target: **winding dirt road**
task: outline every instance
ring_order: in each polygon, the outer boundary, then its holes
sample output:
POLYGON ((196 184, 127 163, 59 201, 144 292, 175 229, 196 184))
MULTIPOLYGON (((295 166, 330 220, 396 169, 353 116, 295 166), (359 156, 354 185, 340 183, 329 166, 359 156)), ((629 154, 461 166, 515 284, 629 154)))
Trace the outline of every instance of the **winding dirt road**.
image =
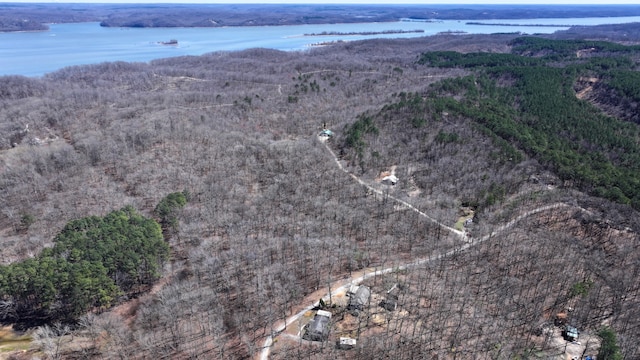
MULTIPOLYGON (((434 223, 456 235, 466 243, 446 252, 415 260, 400 266, 394 266, 369 272, 359 272, 351 277, 339 281, 334 284, 331 294, 345 292, 353 285, 357 285, 369 278, 389 273, 393 271, 410 269, 414 267, 422 265, 429 262, 439 260, 458 253, 490 239, 495 235, 513 226, 520 221, 534 214, 564 207, 576 207, 563 203, 556 203, 536 208, 528 211, 520 215, 508 222, 500 226, 489 234, 483 236, 479 238, 470 238, 463 232, 443 224, 410 204, 402 200, 387 194, 373 187, 355 175, 351 173, 344 168, 335 154, 325 141, 324 145, 330 153, 338 167, 359 183, 375 194, 383 196, 400 204, 417 213, 424 218, 434 223)), ((288 326, 297 321, 307 312, 319 305, 319 300, 305 307, 297 313, 287 318, 285 322, 280 321, 273 326, 271 335, 266 338, 261 348, 258 359, 263 360, 267 360, 274 341, 288 326)), ((306 300, 317 299, 316 294, 308 295, 306 300)), ((328 293, 322 297, 323 301, 328 301, 331 293, 328 293)), ((578 208, 578 210, 588 212, 586 209, 578 208)))

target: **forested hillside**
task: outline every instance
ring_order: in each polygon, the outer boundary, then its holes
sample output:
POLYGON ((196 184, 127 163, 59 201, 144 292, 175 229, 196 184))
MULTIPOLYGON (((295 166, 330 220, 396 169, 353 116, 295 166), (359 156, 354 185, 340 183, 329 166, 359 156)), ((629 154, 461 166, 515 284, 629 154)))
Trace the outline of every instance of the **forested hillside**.
MULTIPOLYGON (((640 131, 636 113, 638 48, 601 42, 544 40, 507 34, 491 36, 444 35, 424 38, 343 43, 299 53, 260 49, 157 60, 150 63, 110 63, 66 68, 37 79, 10 75, 0 78, 0 228, 2 262, 0 312, 16 301, 11 273, 35 268, 46 269, 37 297, 24 292, 23 303, 38 304, 38 320, 59 320, 27 333, 34 340, 12 358, 153 358, 247 359, 259 356, 267 339, 271 358, 442 359, 562 358, 577 346, 556 336, 555 315, 564 313, 585 339, 580 349, 593 355, 610 348, 626 359, 637 359, 640 335, 639 156, 640 131), (281 322, 333 291, 323 308, 333 314, 328 341, 303 341, 299 333, 309 315, 277 332, 281 322), (397 269, 363 279, 374 299, 355 316, 333 297, 338 284, 387 267, 397 269), (97 280, 63 288, 46 283, 54 272, 97 280), (396 290, 397 308, 391 311, 379 306, 378 298, 396 290), (84 296, 79 306, 60 308, 77 288, 84 296), (340 336, 358 338, 351 351, 334 346, 340 336), (318 137, 323 129, 331 130, 331 137, 318 137)), ((7 325, 19 320, 1 313, 7 325)))

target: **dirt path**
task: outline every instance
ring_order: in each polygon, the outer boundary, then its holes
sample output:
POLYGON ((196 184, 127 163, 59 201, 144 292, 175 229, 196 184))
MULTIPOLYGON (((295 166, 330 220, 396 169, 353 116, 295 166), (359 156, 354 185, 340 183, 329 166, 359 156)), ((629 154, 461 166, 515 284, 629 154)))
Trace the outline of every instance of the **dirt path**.
POLYGON ((462 231, 450 227, 438 221, 415 207, 411 204, 405 201, 388 194, 385 194, 380 190, 370 185, 344 168, 340 161, 328 144, 325 141, 324 145, 333 158, 339 169, 347 174, 357 182, 371 191, 374 195, 378 195, 394 201, 411 210, 417 212, 421 216, 436 224, 446 230, 456 235, 461 239, 466 240, 466 234, 462 231))
MULTIPOLYGON (((542 212, 563 207, 568 207, 570 206, 562 203, 556 203, 531 210, 517 217, 489 234, 477 239, 472 239, 461 246, 443 253, 420 259, 414 261, 400 266, 394 266, 383 269, 356 273, 352 277, 335 282, 331 292, 332 297, 347 292, 352 285, 357 285, 366 280, 372 277, 386 274, 394 271, 410 269, 426 263, 442 259, 451 256, 490 239, 497 234, 504 231, 529 216, 542 212)), ((281 321, 274 325, 272 334, 264 341, 259 357, 260 360, 267 360, 274 340, 289 326, 297 321, 307 312, 320 305, 318 300, 305 307, 295 314, 286 319, 286 324, 281 321)), ((305 300, 312 301, 319 298, 326 290, 319 290, 307 296, 305 300)), ((326 293, 322 298, 324 302, 329 302, 329 293, 326 293)), ((289 338, 294 335, 288 335, 289 338)))
MULTIPOLYGON (((490 239, 497 234, 510 228, 520 221, 534 214, 564 207, 575 207, 562 203, 555 203, 530 210, 502 225, 490 233, 479 238, 470 238, 463 232, 445 225, 408 203, 395 197, 384 194, 379 190, 371 186, 344 168, 335 154, 325 141, 325 146, 332 156, 338 167, 359 183, 377 195, 384 196, 397 202, 409 209, 416 212, 422 217, 431 221, 461 238, 465 243, 458 247, 446 252, 415 260, 400 266, 393 266, 384 269, 363 271, 354 274, 350 277, 334 282, 331 291, 332 296, 346 292, 353 285, 357 285, 369 278, 389 273, 393 271, 409 269, 453 255, 490 239)), ((327 290, 319 290, 306 297, 304 302, 314 302, 300 310, 295 314, 287 318, 285 322, 279 321, 272 326, 272 334, 265 339, 258 357, 259 360, 267 360, 274 341, 289 326, 303 317, 309 311, 319 305, 319 300, 314 300, 322 298, 326 302, 330 300, 330 294, 324 292, 327 290)), ((298 337, 287 333, 287 337, 298 337)), ((576 208, 581 211, 587 211, 586 209, 576 208)))

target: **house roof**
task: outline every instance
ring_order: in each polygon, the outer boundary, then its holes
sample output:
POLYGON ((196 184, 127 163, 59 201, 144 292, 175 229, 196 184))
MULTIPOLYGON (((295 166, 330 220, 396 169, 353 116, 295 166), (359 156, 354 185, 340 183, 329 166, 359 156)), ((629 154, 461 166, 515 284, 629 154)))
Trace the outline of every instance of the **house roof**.
POLYGON ((391 174, 391 175, 386 176, 380 180, 384 183, 389 183, 393 184, 397 183, 398 179, 395 175, 391 174))
POLYGON ((317 314, 308 325, 305 337, 311 340, 319 341, 323 341, 328 335, 329 329, 328 327, 331 316, 331 313, 326 311, 318 310, 317 314))
POLYGON ((356 294, 351 295, 350 300, 350 305, 353 306, 360 306, 365 305, 368 303, 370 295, 370 290, 368 287, 364 286, 360 286, 355 293, 356 294))

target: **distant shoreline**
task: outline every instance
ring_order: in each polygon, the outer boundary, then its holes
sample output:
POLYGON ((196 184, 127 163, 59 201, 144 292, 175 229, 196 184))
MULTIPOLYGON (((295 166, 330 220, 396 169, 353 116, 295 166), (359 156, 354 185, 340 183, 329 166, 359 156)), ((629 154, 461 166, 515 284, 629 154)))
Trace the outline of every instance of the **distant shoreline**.
MULTIPOLYGON (((97 22, 106 27, 141 28, 163 28, 249 26, 340 24, 394 22, 398 21, 409 22, 438 23, 444 20, 473 21, 480 25, 495 25, 518 26, 515 22, 525 19, 560 19, 603 17, 611 18, 640 16, 640 5, 516 5, 406 5, 398 4, 376 5, 354 4, 325 5, 319 4, 183 4, 161 3, 151 4, 117 3, 87 4, 63 3, 5 3, 0 14, 0 32, 15 32, 25 30, 41 30, 45 23, 97 22), (492 24, 497 21, 514 22, 514 24, 492 24)), ((553 25, 532 25, 548 27, 553 25)))
POLYGON ((324 31, 320 33, 311 33, 303 34, 303 36, 311 37, 314 36, 348 36, 363 35, 367 36, 372 35, 398 34, 413 33, 424 33, 425 31, 421 29, 417 29, 415 30, 393 30, 377 31, 355 32, 344 32, 324 31))
POLYGON ((469 25, 494 26, 504 26, 523 27, 527 26, 528 27, 570 27, 575 26, 577 25, 559 24, 529 24, 507 23, 498 23, 476 22, 467 22, 464 24, 469 25))

